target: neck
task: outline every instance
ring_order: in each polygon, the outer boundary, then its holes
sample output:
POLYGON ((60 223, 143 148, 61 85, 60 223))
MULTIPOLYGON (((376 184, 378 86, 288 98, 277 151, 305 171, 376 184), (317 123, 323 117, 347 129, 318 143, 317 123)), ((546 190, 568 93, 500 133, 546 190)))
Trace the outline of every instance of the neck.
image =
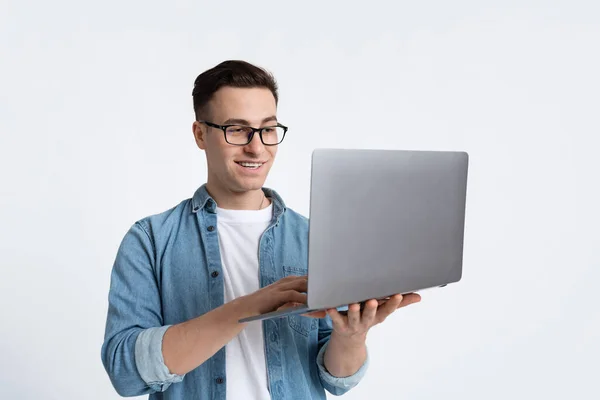
POLYGON ((262 189, 258 189, 241 192, 236 192, 219 187, 216 185, 211 185, 210 182, 206 184, 206 188, 211 197, 216 201, 218 207, 225 209, 238 210, 257 210, 268 207, 270 204, 270 200, 266 198, 262 189))

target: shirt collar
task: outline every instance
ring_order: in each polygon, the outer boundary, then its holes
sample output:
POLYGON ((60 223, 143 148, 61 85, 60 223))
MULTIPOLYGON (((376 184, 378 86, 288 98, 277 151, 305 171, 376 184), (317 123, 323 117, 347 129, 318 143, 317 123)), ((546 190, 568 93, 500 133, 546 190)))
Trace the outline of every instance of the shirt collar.
MULTIPOLYGON (((191 202, 192 213, 196 213, 202 209, 206 209, 209 213, 215 213, 217 205, 215 200, 210 195, 206 189, 206 184, 202 184, 195 192, 191 202)), ((286 211, 286 206, 283 200, 275 190, 264 187, 262 189, 266 197, 270 198, 273 203, 273 215, 276 220, 286 211)))

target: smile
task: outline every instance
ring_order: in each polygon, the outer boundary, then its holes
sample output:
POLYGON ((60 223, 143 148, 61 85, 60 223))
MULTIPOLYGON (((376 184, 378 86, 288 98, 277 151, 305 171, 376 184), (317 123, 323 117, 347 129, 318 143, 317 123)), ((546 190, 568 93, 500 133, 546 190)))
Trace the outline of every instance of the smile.
POLYGON ((266 163, 262 162, 240 162, 236 161, 237 164, 245 168, 250 169, 257 169, 259 168, 264 164, 266 163))

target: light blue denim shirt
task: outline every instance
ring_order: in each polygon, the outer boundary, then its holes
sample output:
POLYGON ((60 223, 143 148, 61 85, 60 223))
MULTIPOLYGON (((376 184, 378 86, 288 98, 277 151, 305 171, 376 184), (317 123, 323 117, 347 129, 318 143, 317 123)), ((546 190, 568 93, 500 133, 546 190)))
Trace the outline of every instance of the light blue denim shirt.
MULTIPOLYGON (((225 347, 199 367, 182 376, 169 373, 162 356, 162 338, 169 326, 200 316, 224 303, 223 275, 218 241, 216 204, 203 185, 188 199, 168 211, 138 221, 127 232, 118 250, 111 276, 105 338, 102 348, 102 361, 116 391, 123 396, 136 396, 150 394, 150 399, 180 400, 187 399, 226 399, 226 381, 225 347)), ((331 318, 315 319, 296 315, 263 321, 268 384, 272 399, 326 399, 325 390, 335 395, 341 395, 357 385, 366 372, 368 361, 352 376, 339 378, 328 373, 324 366, 323 358, 332 330, 331 318)), ((308 220, 287 207, 275 191, 265 188, 265 194, 273 200, 273 219, 259 241, 259 275, 261 288, 286 276, 307 274, 308 220)))

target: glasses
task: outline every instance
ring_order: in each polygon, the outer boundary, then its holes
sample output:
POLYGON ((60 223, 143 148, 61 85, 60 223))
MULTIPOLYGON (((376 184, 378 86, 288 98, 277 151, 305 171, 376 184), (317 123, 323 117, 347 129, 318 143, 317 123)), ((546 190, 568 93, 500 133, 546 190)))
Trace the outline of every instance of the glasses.
POLYGON ((254 128, 249 126, 239 125, 220 125, 205 121, 197 121, 211 127, 220 129, 224 132, 225 139, 228 144, 239 146, 245 146, 251 142, 255 133, 258 133, 261 141, 265 146, 272 146, 280 144, 283 140, 288 129, 289 128, 279 123, 274 126, 270 126, 261 128, 254 128))

